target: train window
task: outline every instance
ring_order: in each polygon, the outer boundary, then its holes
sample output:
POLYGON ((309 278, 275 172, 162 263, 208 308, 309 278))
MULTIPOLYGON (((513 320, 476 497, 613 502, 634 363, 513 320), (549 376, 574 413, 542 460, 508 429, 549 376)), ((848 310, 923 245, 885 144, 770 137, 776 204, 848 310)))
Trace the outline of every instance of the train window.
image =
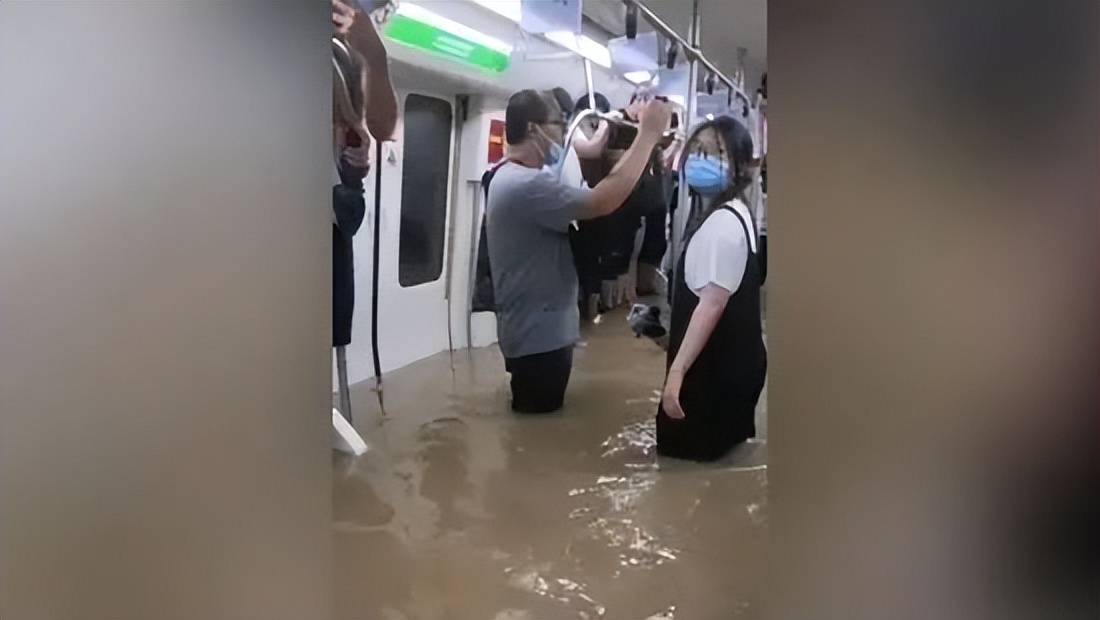
POLYGON ((402 287, 410 287, 438 280, 442 274, 444 251, 452 125, 452 110, 449 101, 410 93, 406 99, 404 113, 404 151, 402 168, 401 217, 399 245, 399 282, 402 287))

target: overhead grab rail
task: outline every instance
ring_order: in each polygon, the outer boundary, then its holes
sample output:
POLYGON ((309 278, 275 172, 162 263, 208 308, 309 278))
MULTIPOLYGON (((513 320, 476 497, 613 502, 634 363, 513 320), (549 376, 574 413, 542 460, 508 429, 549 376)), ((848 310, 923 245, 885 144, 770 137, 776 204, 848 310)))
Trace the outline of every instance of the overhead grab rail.
MULTIPOLYGON (((751 107, 751 100, 734 80, 726 76, 703 54, 701 49, 693 46, 672 28, 654 12, 641 0, 622 0, 628 11, 628 23, 635 10, 657 31, 672 41, 688 61, 697 60, 706 70, 729 88, 730 92, 751 107)), ((636 24, 628 24, 628 30, 636 30, 636 24)))

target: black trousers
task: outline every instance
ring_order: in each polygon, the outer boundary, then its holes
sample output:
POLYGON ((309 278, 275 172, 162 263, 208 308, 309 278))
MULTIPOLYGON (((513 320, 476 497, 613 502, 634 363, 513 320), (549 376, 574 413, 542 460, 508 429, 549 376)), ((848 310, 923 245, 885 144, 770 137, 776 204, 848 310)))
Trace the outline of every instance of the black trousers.
POLYGON ((333 347, 345 346, 351 343, 355 297, 353 244, 351 236, 344 235, 334 223, 333 228, 333 262, 332 271, 333 281, 332 288, 333 292, 332 309, 333 347))
POLYGON ((512 402, 513 411, 521 413, 548 413, 560 410, 563 406, 564 396, 571 372, 573 353, 573 347, 569 346, 553 351, 527 356, 505 359, 506 370, 511 374, 512 402))
POLYGON ((635 205, 629 202, 610 215, 606 216, 607 228, 602 240, 602 252, 600 260, 602 280, 613 280, 628 273, 634 249, 636 234, 641 225, 641 214, 635 205))
POLYGON ((761 276, 761 285, 766 281, 768 265, 767 256, 768 236, 765 234, 760 236, 759 241, 759 248, 758 258, 760 266, 761 276))
POLYGON ((659 208, 645 216, 645 228, 642 246, 638 258, 639 262, 656 267, 660 265, 667 250, 666 225, 667 208, 659 208))
POLYGON ((577 230, 570 227, 570 240, 576 269, 578 275, 579 291, 582 301, 590 295, 596 295, 600 293, 602 280, 600 268, 601 248, 602 237, 606 234, 606 223, 600 218, 592 220, 580 222, 577 230))

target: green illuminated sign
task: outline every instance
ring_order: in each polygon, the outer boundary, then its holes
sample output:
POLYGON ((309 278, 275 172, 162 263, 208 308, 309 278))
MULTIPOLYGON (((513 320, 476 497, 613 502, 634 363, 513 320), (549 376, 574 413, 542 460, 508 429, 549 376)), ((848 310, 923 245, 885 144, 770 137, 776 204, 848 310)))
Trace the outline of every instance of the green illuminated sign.
POLYGON ((496 73, 502 72, 508 67, 510 60, 509 56, 499 51, 454 35, 435 27, 402 15, 394 15, 385 30, 386 36, 396 42, 443 57, 461 62, 482 69, 496 73))

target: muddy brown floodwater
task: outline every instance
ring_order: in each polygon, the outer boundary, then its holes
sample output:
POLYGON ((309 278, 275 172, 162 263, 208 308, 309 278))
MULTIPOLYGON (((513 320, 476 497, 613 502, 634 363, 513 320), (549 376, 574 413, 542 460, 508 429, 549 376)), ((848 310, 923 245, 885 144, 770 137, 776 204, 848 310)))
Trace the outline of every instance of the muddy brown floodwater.
POLYGON ((577 354, 563 414, 539 417, 518 416, 509 411, 507 378, 497 347, 440 354, 386 376, 384 420, 369 382, 353 387, 356 423, 372 449, 360 460, 334 455, 335 616, 340 620, 716 620, 760 618, 767 556, 766 396, 757 411, 758 439, 740 446, 718 464, 702 465, 656 458, 654 446, 654 417, 663 376, 664 353, 651 342, 633 337, 621 312, 587 329, 577 354))

